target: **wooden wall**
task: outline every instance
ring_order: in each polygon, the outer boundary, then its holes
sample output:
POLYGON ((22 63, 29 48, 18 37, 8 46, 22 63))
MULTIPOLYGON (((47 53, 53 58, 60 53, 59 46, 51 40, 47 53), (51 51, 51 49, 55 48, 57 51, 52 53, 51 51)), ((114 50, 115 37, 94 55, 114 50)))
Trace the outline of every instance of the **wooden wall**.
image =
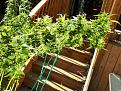
POLYGON ((68 16, 72 15, 74 11, 74 5, 76 0, 42 0, 42 1, 38 3, 39 4, 34 7, 36 8, 32 8, 34 9, 30 12, 33 14, 29 16, 32 16, 33 21, 35 19, 36 19, 42 15, 48 15, 52 17, 53 17, 54 21, 59 15, 59 14, 63 14, 64 16, 64 14, 68 16))
POLYGON ((103 53, 104 53, 104 55, 99 57, 98 58, 95 68, 90 84, 89 89, 88 91, 109 91, 108 78, 109 80, 108 76, 109 78, 109 73, 112 73, 113 72, 121 75, 121 46, 118 45, 113 43, 108 43, 107 48, 107 50, 100 52, 103 53))
MULTIPOLYGON (((118 36, 120 35, 115 35, 115 37, 113 33, 110 37, 110 40, 108 42, 106 46, 106 50, 101 50, 98 57, 94 70, 92 78, 90 84, 88 91, 109 91, 109 73, 116 73, 121 75, 121 44, 117 44, 113 42, 111 42, 112 39, 116 39, 117 36, 118 36)), ((109 12, 107 13, 113 14, 117 14, 110 19, 113 19, 118 20, 121 13, 121 0, 104 0, 103 6, 102 7, 102 11, 109 12)), ((111 27, 112 27, 112 30, 114 30, 116 26, 116 25, 114 22, 111 27)))

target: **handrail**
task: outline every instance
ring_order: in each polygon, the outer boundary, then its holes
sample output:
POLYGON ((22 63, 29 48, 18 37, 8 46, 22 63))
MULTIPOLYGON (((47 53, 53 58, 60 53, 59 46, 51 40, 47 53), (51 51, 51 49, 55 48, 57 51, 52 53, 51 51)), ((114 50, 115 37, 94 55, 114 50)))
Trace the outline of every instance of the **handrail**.
POLYGON ((32 21, 35 21, 35 18, 40 16, 40 12, 49 0, 43 0, 39 2, 31 11, 29 15, 32 19, 32 21))
POLYGON ((92 76, 95 64, 99 53, 99 49, 96 48, 92 59, 90 67, 88 73, 85 84, 83 90, 83 91, 87 91, 89 86, 90 81, 92 76))

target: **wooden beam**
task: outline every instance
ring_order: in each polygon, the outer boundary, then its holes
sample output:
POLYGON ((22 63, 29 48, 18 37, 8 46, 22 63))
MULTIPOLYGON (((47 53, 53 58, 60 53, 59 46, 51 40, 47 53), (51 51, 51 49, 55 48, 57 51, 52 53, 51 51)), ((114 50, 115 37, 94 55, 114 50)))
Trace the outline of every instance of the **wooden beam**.
POLYGON ((34 21, 35 21, 35 17, 38 16, 40 16, 36 14, 41 11, 41 8, 42 10, 45 4, 46 4, 48 0, 43 0, 39 2, 31 11, 29 15, 32 19, 34 21))
POLYGON ((85 84, 83 90, 83 91, 87 91, 89 86, 89 85, 92 75, 96 61, 99 53, 99 49, 96 48, 92 59, 90 67, 88 73, 85 84))

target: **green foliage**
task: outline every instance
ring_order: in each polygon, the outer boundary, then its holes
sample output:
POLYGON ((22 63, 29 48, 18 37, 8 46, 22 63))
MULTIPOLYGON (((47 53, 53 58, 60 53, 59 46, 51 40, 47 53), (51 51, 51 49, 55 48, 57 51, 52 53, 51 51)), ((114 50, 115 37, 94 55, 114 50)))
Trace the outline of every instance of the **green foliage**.
POLYGON ((30 4, 29 0, 21 0, 19 7, 19 14, 22 13, 24 13, 29 14, 31 9, 31 2, 30 4))
POLYGON ((6 90, 10 89, 11 85, 10 84, 14 83, 11 87, 15 89, 18 84, 18 81, 20 77, 23 73, 21 70, 25 62, 29 57, 29 56, 33 54, 38 55, 42 53, 49 52, 55 52, 65 46, 80 47, 81 47, 83 43, 83 39, 89 41, 90 47, 93 48, 97 48, 101 49, 104 48, 105 40, 107 34, 110 30, 110 18, 108 14, 104 13, 97 15, 96 19, 89 22, 87 20, 85 15, 77 15, 77 16, 70 19, 66 18, 65 16, 61 16, 57 19, 55 23, 52 22, 52 18, 48 16, 44 16, 40 18, 37 19, 37 23, 36 21, 35 24, 31 23, 31 20, 28 14, 30 11, 30 2, 27 0, 8 0, 8 5, 6 11, 6 13, 4 19, 5 23, 1 26, 0 27, 0 77, 0 85, 4 90, 6 87, 6 90), (34 50, 34 52, 32 51, 30 50, 34 50), (8 86, 5 85, 8 84, 8 86))
POLYGON ((110 28, 111 22, 109 15, 105 13, 101 13, 97 15, 97 19, 93 20, 92 21, 90 28, 90 33, 91 33, 89 37, 88 38, 89 42, 90 40, 90 47, 94 47, 95 49, 95 47, 100 49, 104 48, 105 43, 105 39, 107 35, 108 32, 110 32, 110 28))
POLYGON ((18 16, 19 10, 19 6, 20 0, 8 0, 7 3, 6 13, 4 17, 5 22, 6 21, 16 16, 17 14, 18 16))
MULTIPOLYGON (((30 49, 25 47, 24 45, 26 44, 26 39, 28 39, 26 35, 30 30, 31 32, 31 22, 29 17, 28 14, 24 13, 23 11, 19 13, 19 7, 21 4, 24 5, 23 1, 19 0, 9 0, 8 2, 5 16, 3 20, 5 21, 4 24, 5 25, 0 26, 0 71, 4 73, 2 78, 0 76, 1 80, 0 84, 1 82, 0 89, 2 86, 2 90, 5 90, 6 86, 7 88, 6 90, 10 89, 10 84, 14 83, 13 89, 14 88, 18 85, 18 81, 20 77, 23 73, 21 70, 25 62, 29 57, 31 52, 30 53, 30 49), (10 83, 7 87, 8 81, 10 83)), ((23 0, 27 2, 29 1, 27 0, 23 0)), ((26 10, 26 7, 23 8, 26 10)), ((1 73, 0 73, 1 76, 3 74, 1 73)))

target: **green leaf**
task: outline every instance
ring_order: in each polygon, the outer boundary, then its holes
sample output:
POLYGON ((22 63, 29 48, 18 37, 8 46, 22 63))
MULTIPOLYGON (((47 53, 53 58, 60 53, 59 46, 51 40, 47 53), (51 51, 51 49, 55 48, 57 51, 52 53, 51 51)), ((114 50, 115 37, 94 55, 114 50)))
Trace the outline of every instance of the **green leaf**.
POLYGON ((5 32, 2 32, 2 34, 3 36, 7 36, 5 32))
POLYGON ((110 21, 118 24, 121 26, 121 23, 115 20, 112 20, 110 21))

